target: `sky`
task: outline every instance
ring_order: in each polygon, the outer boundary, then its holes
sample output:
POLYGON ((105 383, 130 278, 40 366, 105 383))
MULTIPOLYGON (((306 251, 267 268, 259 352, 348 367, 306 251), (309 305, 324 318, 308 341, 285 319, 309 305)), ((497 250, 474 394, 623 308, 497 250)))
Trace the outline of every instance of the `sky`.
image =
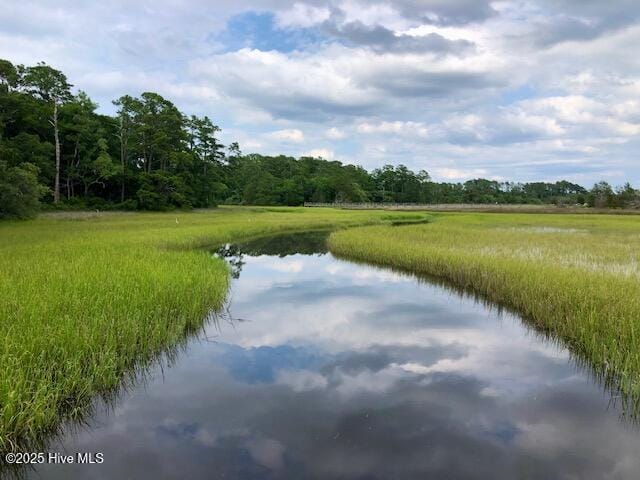
POLYGON ((238 141, 244 153, 311 155, 361 165, 370 170, 386 164, 404 164, 414 170, 426 169, 437 181, 462 181, 476 177, 518 181, 551 181, 567 179, 587 186, 602 179, 616 186, 628 181, 640 187, 640 3, 635 0, 549 0, 527 1, 451 0, 343 1, 321 0, 105 0, 98 2, 75 0, 2 0, 0 11, 0 58, 29 65, 42 60, 66 73, 70 82, 99 102, 101 113, 114 113, 112 100, 122 95, 156 91, 175 103, 184 113, 210 116, 222 129, 222 142, 238 141))

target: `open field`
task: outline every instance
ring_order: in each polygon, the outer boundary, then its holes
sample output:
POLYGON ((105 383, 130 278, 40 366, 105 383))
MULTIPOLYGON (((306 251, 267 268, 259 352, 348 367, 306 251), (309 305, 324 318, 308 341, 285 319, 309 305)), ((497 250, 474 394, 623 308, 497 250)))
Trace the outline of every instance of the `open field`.
POLYGON ((330 236, 330 249, 340 256, 435 276, 445 279, 460 287, 471 289, 486 298, 517 310, 538 328, 564 341, 570 349, 623 392, 635 396, 640 395, 640 223, 638 217, 565 215, 467 214, 434 214, 432 223, 398 228, 380 226, 352 229, 335 233, 330 236))
POLYGON ((0 230, 0 450, 16 448, 23 443, 57 427, 62 417, 78 417, 94 394, 110 392, 134 365, 140 365, 200 326, 208 311, 222 303, 228 287, 228 269, 223 260, 212 258, 205 247, 268 233, 335 227, 395 220, 400 218, 415 219, 417 215, 287 208, 222 208, 217 210, 188 213, 147 214, 91 213, 57 214, 26 222, 1 222, 0 230))

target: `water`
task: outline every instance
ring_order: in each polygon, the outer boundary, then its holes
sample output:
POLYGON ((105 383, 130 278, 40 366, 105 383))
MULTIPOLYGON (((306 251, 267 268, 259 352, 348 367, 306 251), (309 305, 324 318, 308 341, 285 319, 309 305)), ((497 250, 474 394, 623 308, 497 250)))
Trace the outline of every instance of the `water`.
POLYGON ((219 251, 233 264, 234 277, 228 310, 218 314, 172 363, 152 368, 145 380, 108 408, 100 408, 84 429, 71 428, 50 446, 50 452, 103 452, 105 462, 99 465, 43 465, 30 475, 35 478, 132 479, 190 478, 341 479, 481 478, 492 479, 532 478, 629 479, 640 476, 640 438, 637 428, 624 422, 606 394, 571 359, 568 352, 528 330, 518 318, 445 288, 386 270, 341 261, 326 252, 321 234, 264 240, 219 251))

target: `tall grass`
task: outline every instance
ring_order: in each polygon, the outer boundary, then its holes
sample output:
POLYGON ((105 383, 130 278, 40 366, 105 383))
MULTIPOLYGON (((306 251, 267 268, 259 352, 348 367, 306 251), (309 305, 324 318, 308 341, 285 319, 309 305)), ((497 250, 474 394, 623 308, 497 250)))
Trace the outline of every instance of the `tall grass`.
POLYGON ((490 300, 517 310, 538 329, 562 340, 579 358, 588 362, 599 375, 630 398, 637 399, 640 395, 640 218, 599 215, 470 214, 435 214, 429 224, 402 227, 376 226, 352 229, 333 233, 329 240, 330 250, 340 256, 443 278, 463 288, 472 289, 490 300))
POLYGON ((228 268, 222 260, 214 258, 202 247, 272 233, 393 221, 403 217, 414 219, 415 215, 324 210, 224 208, 216 211, 162 214, 58 215, 27 222, 0 222, 0 450, 19 449, 57 428, 62 418, 79 416, 95 394, 108 392, 119 384, 124 374, 134 366, 144 363, 200 326, 208 311, 222 305, 228 286, 228 268))

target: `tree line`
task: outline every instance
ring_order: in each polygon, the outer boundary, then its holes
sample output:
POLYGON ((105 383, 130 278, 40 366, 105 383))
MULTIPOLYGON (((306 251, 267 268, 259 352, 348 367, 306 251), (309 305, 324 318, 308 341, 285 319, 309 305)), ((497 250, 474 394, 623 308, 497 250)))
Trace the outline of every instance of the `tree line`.
POLYGON ((77 208, 162 210, 212 207, 219 204, 300 205, 304 202, 337 202, 583 204, 601 207, 626 207, 638 205, 639 193, 628 184, 615 189, 602 181, 589 190, 568 181, 519 183, 477 179, 461 183, 435 183, 426 171, 414 172, 403 165, 388 165, 370 172, 361 167, 318 158, 243 154, 237 142, 224 147, 219 140, 220 128, 207 116, 185 115, 170 101, 156 93, 146 92, 137 97, 125 95, 113 101, 117 113, 112 116, 97 113, 98 105, 82 90, 74 94, 65 74, 43 63, 31 66, 14 65, 7 60, 0 60, 0 217, 30 217, 40 208, 77 208))

